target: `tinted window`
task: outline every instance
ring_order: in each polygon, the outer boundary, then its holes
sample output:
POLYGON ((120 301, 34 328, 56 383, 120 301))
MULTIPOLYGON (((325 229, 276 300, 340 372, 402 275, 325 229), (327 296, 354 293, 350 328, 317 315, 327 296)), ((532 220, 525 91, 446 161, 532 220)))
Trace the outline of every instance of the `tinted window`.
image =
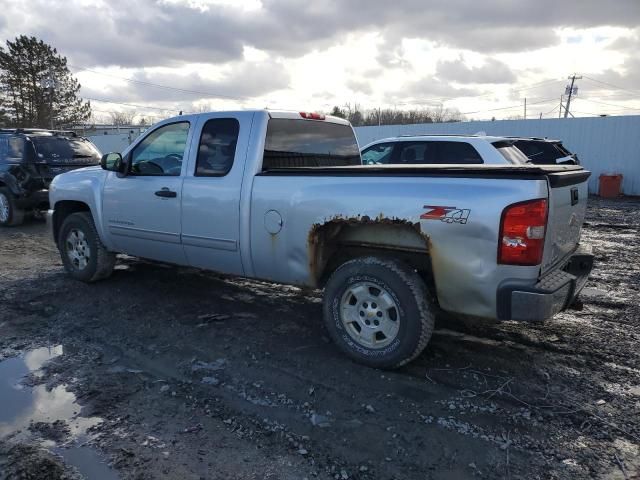
POLYGON ((37 158, 46 161, 54 161, 60 159, 94 159, 97 165, 100 156, 98 151, 91 142, 83 138, 66 137, 57 135, 48 136, 29 136, 35 148, 37 158))
POLYGON ((371 146, 366 149, 362 152, 362 162, 364 165, 387 164, 392 162, 392 155, 394 144, 389 142, 388 144, 379 144, 371 146))
POLYGON ((542 141, 516 141, 514 145, 519 149, 530 159, 532 163, 543 164, 555 164, 557 159, 566 156, 556 147, 554 143, 542 141))
POLYGON ((360 154, 352 128, 348 125, 339 124, 321 121, 286 119, 269 119, 267 130, 263 163, 263 170, 282 168, 357 165, 361 164, 360 154))
POLYGON ((149 134, 135 147, 131 155, 132 162, 131 173, 135 175, 153 175, 180 176, 182 163, 187 141, 189 126, 189 122, 180 122, 162 126, 149 134))
POLYGON ((529 161, 528 157, 510 142, 496 142, 492 144, 499 152, 509 163, 516 164, 525 164, 529 161))
POLYGON ((8 142, 8 158, 15 159, 22 159, 25 155, 25 151, 26 143, 24 138, 20 137, 9 137, 8 142))
POLYGON ((436 147, 436 142, 417 142, 413 143, 407 142, 398 143, 397 163, 406 164, 432 164, 437 162, 436 147))
POLYGON ((438 143, 439 163, 444 164, 479 164, 483 163, 481 156, 471 144, 464 142, 437 141, 432 143, 438 143))
POLYGON ((207 121, 203 127, 198 150, 195 176, 224 176, 230 171, 233 164, 239 130, 239 122, 235 119, 212 119, 207 121))

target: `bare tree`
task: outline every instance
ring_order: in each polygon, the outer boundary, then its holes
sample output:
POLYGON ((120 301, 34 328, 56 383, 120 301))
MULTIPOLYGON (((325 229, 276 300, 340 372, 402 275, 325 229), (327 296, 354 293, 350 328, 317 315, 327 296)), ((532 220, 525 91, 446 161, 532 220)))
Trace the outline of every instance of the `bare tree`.
POLYGON ((136 115, 136 111, 114 111, 109 114, 110 115, 112 124, 117 126, 132 125, 136 115))
POLYGON ((441 105, 434 109, 423 109, 401 110, 395 108, 360 110, 359 104, 354 104, 346 103, 342 108, 335 106, 331 112, 332 115, 347 119, 355 126, 390 125, 418 124, 425 123, 458 122, 464 119, 458 110, 445 108, 441 105))

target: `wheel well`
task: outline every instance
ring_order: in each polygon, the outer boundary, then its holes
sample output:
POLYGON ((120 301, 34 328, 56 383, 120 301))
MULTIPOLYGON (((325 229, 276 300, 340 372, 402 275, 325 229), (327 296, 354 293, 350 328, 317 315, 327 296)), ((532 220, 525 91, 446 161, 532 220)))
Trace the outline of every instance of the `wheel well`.
POLYGON ((323 287, 330 275, 343 263, 353 258, 369 255, 397 258, 414 268, 425 281, 431 292, 436 293, 431 264, 429 237, 422 233, 419 225, 404 220, 390 219, 376 219, 372 220, 367 217, 359 217, 355 219, 337 219, 314 225, 309 235, 310 271, 317 287, 323 287))
POLYGON ((71 214, 79 212, 90 212, 90 209, 88 205, 82 202, 65 200, 57 202, 54 207, 54 211, 52 220, 53 234, 54 241, 57 245, 58 236, 60 228, 65 219, 71 214))

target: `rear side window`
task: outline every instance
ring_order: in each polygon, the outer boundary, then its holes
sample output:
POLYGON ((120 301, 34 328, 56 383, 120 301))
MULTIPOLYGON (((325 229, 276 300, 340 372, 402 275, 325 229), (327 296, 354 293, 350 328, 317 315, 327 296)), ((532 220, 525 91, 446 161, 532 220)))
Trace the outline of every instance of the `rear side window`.
POLYGON ((360 154, 352 128, 348 125, 339 124, 321 121, 271 118, 268 123, 263 161, 263 170, 269 170, 283 168, 308 167, 342 166, 361 165, 360 154))
POLYGON ((404 164, 430 164, 437 163, 437 159, 436 142, 417 142, 413 143, 409 142, 401 142, 398 144, 397 163, 404 164))
POLYGON ((440 141, 442 142, 433 142, 438 144, 439 163, 444 164, 482 164, 483 162, 482 158, 475 148, 470 143, 462 142, 440 141))
POLYGON ((518 165, 519 164, 525 164, 529 162, 528 157, 511 142, 496 142, 492 144, 498 151, 509 163, 518 165))
POLYGON ((482 164, 483 161, 480 155, 472 145, 465 142, 443 141, 437 141, 402 142, 397 143, 397 150, 391 163, 406 164, 482 164))
POLYGON ((8 152, 7 157, 13 159, 22 160, 25 155, 25 151, 26 143, 25 139, 21 137, 9 137, 8 142, 8 152))
POLYGON ((224 176, 230 171, 233 165, 239 131, 239 123, 237 119, 228 118, 226 119, 212 119, 207 121, 202 130, 197 157, 195 176, 224 176))

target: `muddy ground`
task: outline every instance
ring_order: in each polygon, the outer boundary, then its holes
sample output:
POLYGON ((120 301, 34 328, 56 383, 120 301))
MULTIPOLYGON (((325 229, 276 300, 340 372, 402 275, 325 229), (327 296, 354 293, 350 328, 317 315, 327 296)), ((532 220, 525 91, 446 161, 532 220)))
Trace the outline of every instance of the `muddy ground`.
POLYGON ((322 327, 320 297, 291 287, 220 277, 190 269, 176 269, 123 257, 113 278, 90 286, 68 279, 42 222, 33 221, 19 228, 0 230, 0 360, 13 374, 10 395, 27 395, 21 417, 0 412, 0 478, 154 478, 295 479, 620 478, 640 478, 640 200, 603 201, 591 199, 583 238, 595 248, 596 264, 579 310, 569 310, 544 325, 509 322, 472 328, 441 321, 425 353, 408 367, 390 373, 355 365, 333 347, 322 327))

